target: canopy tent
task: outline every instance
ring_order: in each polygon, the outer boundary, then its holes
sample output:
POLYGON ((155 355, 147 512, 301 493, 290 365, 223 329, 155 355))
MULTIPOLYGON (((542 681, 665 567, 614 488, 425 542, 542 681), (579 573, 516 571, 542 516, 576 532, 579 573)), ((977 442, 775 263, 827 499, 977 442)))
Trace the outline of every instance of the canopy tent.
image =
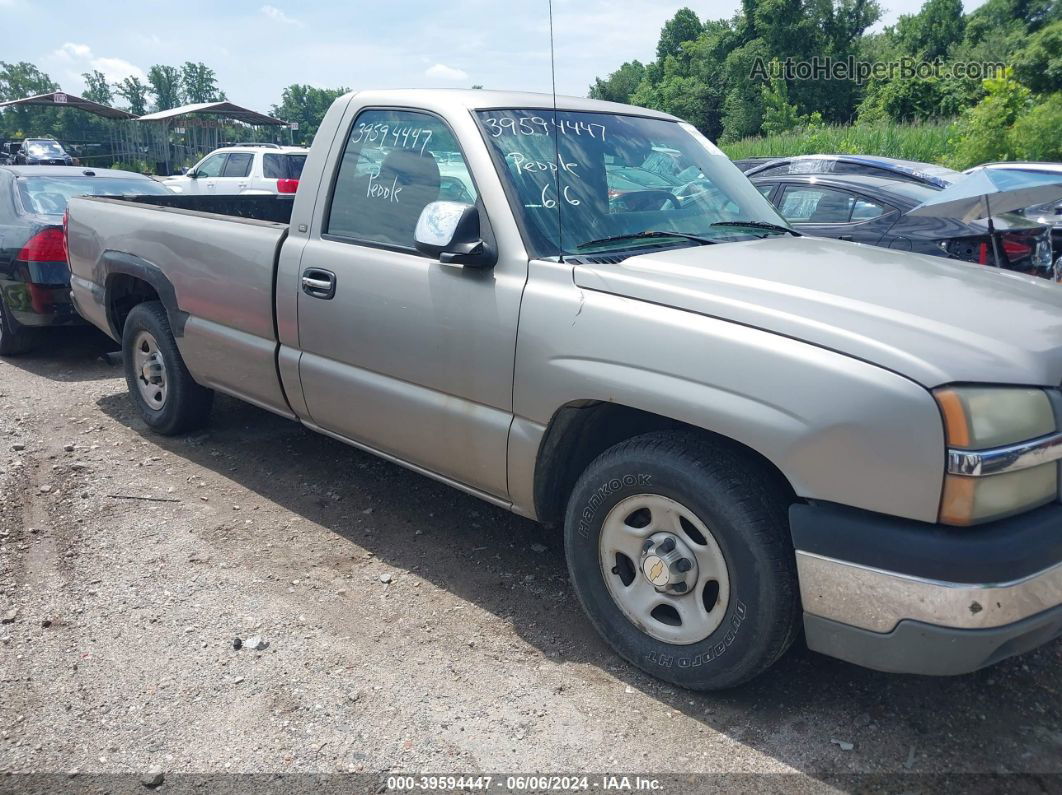
POLYGON ((191 104, 144 115, 139 117, 139 121, 146 122, 160 121, 193 114, 213 115, 238 121, 255 126, 286 126, 286 122, 264 114, 239 106, 227 101, 191 104))
POLYGON ((112 120, 128 120, 136 118, 133 114, 60 91, 14 100, 0 103, 0 108, 37 105, 54 106, 61 108, 71 108, 89 113, 112 120))
MULTIPOLYGON (((66 109, 87 113, 106 120, 106 142, 97 140, 69 141, 77 148, 73 153, 82 161, 98 160, 107 165, 116 160, 135 160, 142 157, 137 126, 129 122, 137 118, 131 113, 61 91, 47 93, 0 103, 0 110, 8 108, 49 107, 61 110, 66 109)), ((24 130, 25 134, 30 137, 41 134, 35 130, 24 130)), ((100 131, 96 129, 93 137, 97 137, 100 131)))
POLYGON ((160 173, 171 173, 173 168, 188 165, 223 144, 222 135, 226 128, 225 121, 236 122, 227 129, 239 135, 242 130, 250 131, 250 138, 261 137, 254 133, 256 128, 267 127, 275 129, 288 126, 286 122, 227 101, 192 104, 147 114, 138 119, 150 132, 153 154, 160 173))

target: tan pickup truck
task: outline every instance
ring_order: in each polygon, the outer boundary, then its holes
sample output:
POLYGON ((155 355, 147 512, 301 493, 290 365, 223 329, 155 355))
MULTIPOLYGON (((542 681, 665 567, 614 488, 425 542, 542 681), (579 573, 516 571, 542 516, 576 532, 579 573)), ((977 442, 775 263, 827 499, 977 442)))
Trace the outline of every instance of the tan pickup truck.
POLYGON ((74 302, 83 316, 122 342, 130 394, 150 428, 167 435, 205 424, 215 391, 227 393, 549 525, 562 525, 573 589, 594 625, 624 658, 661 678, 690 688, 722 688, 750 679, 777 660, 803 629, 810 648, 879 670, 936 674, 964 673, 1043 644, 1062 633, 1062 507, 1059 486, 1062 426, 1062 287, 1029 277, 795 233, 722 153, 687 123, 646 109, 577 99, 484 91, 356 92, 337 99, 317 133, 295 198, 166 196, 71 201, 67 236, 74 302))

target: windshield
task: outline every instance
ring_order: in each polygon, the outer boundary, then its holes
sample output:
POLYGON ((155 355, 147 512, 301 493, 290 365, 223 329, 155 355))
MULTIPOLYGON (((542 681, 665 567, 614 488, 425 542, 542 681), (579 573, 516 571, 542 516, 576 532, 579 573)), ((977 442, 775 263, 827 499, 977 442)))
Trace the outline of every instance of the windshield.
POLYGON ((70 198, 84 195, 107 196, 166 195, 171 194, 164 186, 148 178, 124 177, 46 176, 18 177, 17 184, 23 207, 30 213, 53 215, 62 215, 65 211, 70 198))
POLYGON ((693 245, 689 239, 659 237, 635 239, 628 237, 647 232, 676 232, 721 242, 785 233, 781 230, 736 226, 712 227, 715 223, 748 221, 787 226, 784 220, 722 152, 688 124, 626 115, 564 111, 554 115, 553 110, 513 109, 476 112, 510 193, 533 256, 543 257, 599 251, 693 245), (617 237, 625 239, 586 245, 592 242, 617 237))
POLYGON ((60 156, 64 154, 63 150, 57 142, 51 141, 34 141, 28 142, 26 148, 29 155, 34 156, 60 156))

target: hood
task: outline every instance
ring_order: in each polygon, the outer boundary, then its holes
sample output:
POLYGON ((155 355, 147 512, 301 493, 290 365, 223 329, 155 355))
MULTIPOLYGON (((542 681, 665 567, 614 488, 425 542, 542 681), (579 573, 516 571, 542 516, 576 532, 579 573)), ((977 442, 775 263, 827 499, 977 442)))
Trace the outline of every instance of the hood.
POLYGON ((1012 272, 870 246, 805 236, 800 238, 784 237, 679 249, 634 256, 618 264, 577 264, 574 270, 575 283, 582 288, 643 300, 728 320, 805 341, 894 370, 930 388, 955 381, 1049 386, 1062 383, 1062 285, 1012 272))

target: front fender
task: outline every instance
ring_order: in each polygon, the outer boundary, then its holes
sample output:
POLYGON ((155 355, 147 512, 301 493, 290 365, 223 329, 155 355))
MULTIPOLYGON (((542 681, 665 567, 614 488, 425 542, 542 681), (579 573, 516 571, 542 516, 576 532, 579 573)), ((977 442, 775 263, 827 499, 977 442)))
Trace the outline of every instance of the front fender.
MULTIPOLYGON (((924 521, 936 521, 944 472, 945 445, 940 414, 928 390, 904 376, 836 352, 762 330, 659 305, 580 288, 571 283, 569 276, 531 280, 525 292, 518 346, 514 402, 518 422, 545 429, 559 407, 586 400, 616 403, 699 427, 742 443, 770 461, 786 476, 798 496, 924 521)), ((520 500, 524 485, 513 482, 514 499, 520 500)))

